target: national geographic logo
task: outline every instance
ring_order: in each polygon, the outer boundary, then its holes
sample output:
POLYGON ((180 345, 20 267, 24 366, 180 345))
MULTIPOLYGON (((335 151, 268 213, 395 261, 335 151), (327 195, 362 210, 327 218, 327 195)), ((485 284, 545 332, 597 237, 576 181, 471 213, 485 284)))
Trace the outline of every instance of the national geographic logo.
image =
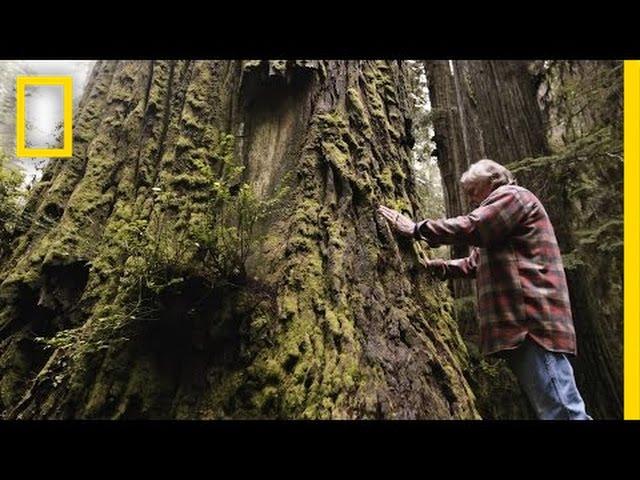
POLYGON ((16 157, 45 158, 60 158, 71 157, 73 152, 72 137, 72 111, 73 107, 72 80, 72 76, 18 76, 16 80, 16 157), (25 92, 27 86, 31 87, 48 86, 55 86, 62 87, 63 91, 63 143, 62 148, 30 148, 26 146, 26 135, 25 92))

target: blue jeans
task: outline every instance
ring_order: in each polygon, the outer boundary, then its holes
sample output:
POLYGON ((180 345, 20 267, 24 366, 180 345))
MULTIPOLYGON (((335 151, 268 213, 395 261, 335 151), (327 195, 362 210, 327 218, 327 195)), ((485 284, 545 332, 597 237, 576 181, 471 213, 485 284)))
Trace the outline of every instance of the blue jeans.
POLYGON ((527 337, 517 349, 504 352, 504 357, 522 387, 537 415, 538 419, 545 420, 589 420, 593 419, 586 413, 584 402, 577 388, 572 367, 565 354, 548 351, 527 337))

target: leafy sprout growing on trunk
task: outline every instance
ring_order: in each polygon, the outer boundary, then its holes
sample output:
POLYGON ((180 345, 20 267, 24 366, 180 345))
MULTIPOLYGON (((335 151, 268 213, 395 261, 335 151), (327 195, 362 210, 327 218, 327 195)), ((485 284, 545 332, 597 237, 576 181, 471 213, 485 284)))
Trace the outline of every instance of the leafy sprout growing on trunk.
MULTIPOLYGON (((95 274, 112 275, 119 279, 116 288, 115 301, 105 309, 105 316, 97 328, 101 333, 92 336, 91 348, 106 348, 112 341, 129 339, 131 333, 127 327, 159 319, 163 306, 162 298, 174 288, 179 288, 188 279, 199 279, 212 291, 244 282, 246 259, 255 251, 261 240, 256 233, 256 225, 281 202, 290 189, 286 186, 281 188, 270 198, 260 198, 250 183, 242 181, 243 166, 236 164, 233 157, 233 136, 223 135, 218 155, 214 160, 222 160, 221 174, 216 171, 217 162, 194 161, 196 167, 195 172, 169 179, 164 185, 153 187, 153 208, 151 214, 145 217, 143 208, 127 205, 122 206, 106 228, 104 235, 107 240, 96 254, 91 264, 95 274), (180 186, 186 183, 193 188, 200 188, 202 202, 194 202, 192 198, 181 194, 180 186)), ((53 347, 60 348, 87 344, 78 341, 78 331, 72 335, 64 329, 51 339, 40 339, 53 347)))

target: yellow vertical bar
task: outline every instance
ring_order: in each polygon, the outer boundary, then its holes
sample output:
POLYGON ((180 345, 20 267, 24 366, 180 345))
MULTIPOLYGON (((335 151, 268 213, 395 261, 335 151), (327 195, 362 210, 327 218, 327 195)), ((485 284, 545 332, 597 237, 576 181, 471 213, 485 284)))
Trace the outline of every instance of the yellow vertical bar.
POLYGON ((24 154, 25 146, 25 83, 23 78, 18 77, 16 84, 16 156, 20 157, 27 156, 24 154))
POLYGON ((63 144, 64 156, 68 157, 72 156, 73 146, 72 147, 73 131, 72 122, 73 112, 72 114, 73 102, 72 79, 73 78, 69 77, 64 80, 63 89, 63 100, 64 104, 63 111, 63 144))
POLYGON ((640 60, 624 61, 624 416, 625 420, 640 420, 640 92, 640 60))

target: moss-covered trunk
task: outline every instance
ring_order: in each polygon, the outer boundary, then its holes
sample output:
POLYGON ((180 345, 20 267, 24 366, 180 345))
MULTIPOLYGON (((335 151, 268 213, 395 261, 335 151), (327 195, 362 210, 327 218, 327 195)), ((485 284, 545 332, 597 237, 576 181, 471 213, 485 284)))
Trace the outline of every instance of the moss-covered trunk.
MULTIPOLYGON (((465 208, 458 183, 460 175, 471 163, 482 158, 491 158, 512 168, 521 183, 539 196, 546 208, 554 225, 565 261, 578 339, 578 355, 574 363, 577 379, 590 413, 599 418, 620 418, 622 413, 621 394, 621 286, 621 139, 620 62, 451 61, 426 62, 434 118, 435 138, 445 186, 448 214, 457 215, 465 208), (582 248, 584 244, 593 245, 592 249, 582 248)), ((513 390, 511 382, 495 382, 478 367, 477 389, 489 398, 513 390)), ((481 400, 480 409, 485 416, 529 416, 527 410, 487 411, 483 406, 492 402, 481 400)), ((466 338, 473 340, 475 335, 468 308, 461 308, 461 328, 466 338)), ((453 289, 460 305, 466 305, 464 288, 453 289)))
MULTIPOLYGON (((400 61, 106 61, 96 65, 75 120, 75 157, 51 162, 28 200, 24 227, 0 268, 0 409, 9 418, 478 418, 473 395, 462 373, 469 359, 452 316, 452 301, 446 289, 420 272, 421 247, 395 237, 374 210, 383 201, 419 216, 409 159, 411 135, 407 113, 404 71, 400 61), (231 143, 233 160, 245 167, 241 177, 261 202, 286 192, 280 202, 251 231, 257 239, 239 265, 212 284, 192 265, 175 266, 181 275, 155 291, 152 309, 141 312, 141 299, 128 311, 138 284, 131 281, 131 272, 147 261, 135 248, 150 250, 125 232, 147 232, 159 218, 159 191, 181 201, 165 231, 179 232, 205 214, 213 187, 195 174, 205 166, 223 177, 227 167, 223 152, 231 143), (131 254, 116 256, 118 247, 131 254)), ((169 252, 190 248, 177 241, 169 252)))

